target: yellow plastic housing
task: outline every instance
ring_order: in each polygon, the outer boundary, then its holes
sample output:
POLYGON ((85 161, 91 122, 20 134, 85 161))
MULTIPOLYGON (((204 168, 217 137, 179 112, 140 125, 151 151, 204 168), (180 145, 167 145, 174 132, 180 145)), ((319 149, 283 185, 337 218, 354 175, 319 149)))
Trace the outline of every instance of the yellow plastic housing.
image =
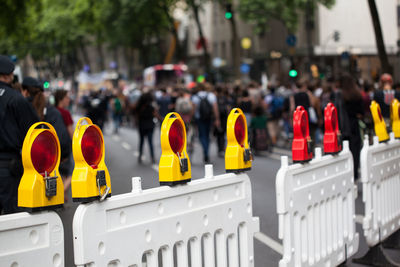
POLYGON ((161 128, 161 134, 160 136, 162 153, 160 158, 159 165, 159 179, 160 185, 173 185, 185 183, 191 181, 191 165, 189 157, 187 153, 187 142, 185 125, 181 117, 178 113, 172 112, 167 114, 163 121, 161 128), (184 137, 182 150, 180 153, 180 158, 172 149, 169 140, 169 132, 172 125, 176 120, 181 124, 183 131, 183 137, 184 137), (188 168, 186 172, 182 173, 181 170, 180 160, 183 160, 185 157, 187 160, 188 168))
POLYGON ((24 140, 22 150, 22 160, 24 171, 18 189, 18 206, 24 210, 29 211, 35 211, 58 208, 63 206, 64 202, 64 188, 62 180, 59 174, 60 155, 61 153, 59 141, 56 131, 51 124, 44 122, 39 122, 32 125, 28 131, 24 140), (56 180, 57 185, 56 190, 56 196, 46 197, 46 186, 44 177, 35 168, 32 162, 31 155, 31 151, 33 143, 39 134, 46 131, 50 132, 55 137, 58 153, 56 163, 54 169, 47 175, 50 177, 57 177, 56 180), (41 125, 45 125, 48 129, 35 129, 41 125))
POLYGON ((72 142, 73 154, 75 165, 72 176, 71 187, 73 202, 88 202, 99 199, 106 193, 108 186, 109 191, 105 197, 111 197, 111 182, 109 173, 105 161, 105 155, 104 138, 101 129, 88 118, 84 117, 79 120, 75 129, 72 142), (82 143, 82 139, 85 132, 91 126, 95 128, 100 134, 102 141, 102 153, 100 161, 96 168, 94 168, 87 163, 83 155, 81 147, 82 143), (97 173, 100 171, 105 171, 106 186, 100 186, 100 191, 97 182, 97 173), (82 123, 87 122, 87 125, 82 123))
POLYGON ((399 114, 400 110, 400 103, 397 99, 393 99, 393 100, 391 104, 391 114, 392 130, 394 134, 396 139, 399 139, 400 137, 400 118, 399 114))
POLYGON ((225 166, 226 172, 240 172, 250 170, 252 165, 252 158, 248 161, 244 161, 244 154, 246 149, 250 149, 248 141, 248 129, 245 115, 240 108, 233 108, 228 116, 227 125, 227 145, 225 155, 225 166), (244 120, 245 135, 243 145, 239 144, 236 138, 235 133, 235 125, 240 116, 244 120))
POLYGON ((374 123, 375 135, 378 136, 379 142, 384 142, 390 139, 386 129, 386 125, 384 120, 381 114, 381 110, 379 105, 376 101, 372 101, 370 106, 370 110, 373 118, 374 123))

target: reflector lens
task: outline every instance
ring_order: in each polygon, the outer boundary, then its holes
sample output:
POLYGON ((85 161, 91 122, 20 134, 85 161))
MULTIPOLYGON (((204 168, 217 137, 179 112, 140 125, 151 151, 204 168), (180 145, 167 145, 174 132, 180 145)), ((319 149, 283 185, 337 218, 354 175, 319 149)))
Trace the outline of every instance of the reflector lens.
POLYGON ((53 171, 57 162, 58 154, 58 149, 57 140, 51 132, 47 131, 44 131, 38 135, 34 141, 31 148, 31 157, 33 165, 37 172, 43 175, 46 171, 49 175, 53 171))
POLYGON ((244 117, 240 115, 237 119, 235 123, 234 129, 235 133, 235 136, 238 143, 242 146, 243 146, 245 138, 245 123, 243 118, 244 117))
POLYGON ((97 168, 98 164, 99 164, 102 157, 102 152, 103 142, 101 134, 94 126, 89 126, 85 131, 83 135, 81 145, 82 153, 86 162, 93 168, 97 168))
POLYGON ((184 132, 183 127, 179 120, 175 120, 172 124, 169 130, 168 137, 169 135, 169 141, 171 148, 175 154, 179 152, 179 153, 183 150, 184 144, 184 132))

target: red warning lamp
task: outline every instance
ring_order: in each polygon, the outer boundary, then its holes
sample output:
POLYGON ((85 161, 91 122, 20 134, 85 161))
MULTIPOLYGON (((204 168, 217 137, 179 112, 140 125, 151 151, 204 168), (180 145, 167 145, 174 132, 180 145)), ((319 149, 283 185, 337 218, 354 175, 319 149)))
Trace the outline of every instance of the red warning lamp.
POLYGON ((293 119, 293 126, 294 138, 292 144, 292 156, 293 162, 306 162, 311 160, 313 155, 311 148, 311 139, 309 135, 309 129, 308 114, 306 110, 305 110, 303 106, 298 106, 294 112, 293 119))
POLYGON ((190 160, 187 153, 186 146, 186 131, 183 120, 179 114, 174 112, 166 114, 161 127, 161 133, 160 137, 162 154, 161 155, 159 165, 159 177, 160 185, 169 185, 169 186, 186 183, 191 180, 191 167, 190 160))
POLYGON ((242 116, 239 116, 235 123, 234 129, 235 137, 238 143, 243 147, 244 142, 245 138, 245 134, 246 129, 244 121, 242 116))
POLYGON ((182 124, 178 121, 180 120, 175 120, 172 124, 169 130, 168 135, 169 139, 169 143, 173 152, 176 153, 181 153, 183 149, 184 145, 184 132, 182 124))
POLYGON ((75 128, 72 143, 74 160, 75 164, 71 182, 72 198, 74 202, 90 202, 96 200, 102 201, 111 195, 111 182, 109 173, 105 161, 105 148, 103 135, 101 129, 88 118, 84 117, 79 120, 75 128))
POLYGON ((93 126, 89 126, 86 130, 82 138, 81 147, 82 153, 85 160, 93 169, 97 169, 99 163, 102 157, 103 139, 101 135, 97 129, 93 126))
POLYGON ((44 122, 39 122, 32 125, 29 129, 25 137, 22 149, 22 163, 24 168, 24 172, 19 183, 18 192, 18 206, 24 210, 32 212, 47 209, 53 209, 61 207, 64 202, 64 190, 62 181, 58 170, 60 162, 60 146, 56 131, 51 124, 44 122))
POLYGON ((335 106, 331 103, 327 103, 329 104, 325 107, 324 114, 324 122, 325 126, 324 141, 323 140, 324 146, 324 152, 327 154, 335 154, 341 151, 342 149, 342 141, 341 134, 339 129, 338 122, 337 110, 335 106))
POLYGON ((58 153, 58 146, 57 141, 52 133, 48 131, 42 131, 36 138, 33 142, 31 149, 31 155, 32 163, 37 172, 42 175, 49 174, 53 171, 55 167, 57 162, 58 153))

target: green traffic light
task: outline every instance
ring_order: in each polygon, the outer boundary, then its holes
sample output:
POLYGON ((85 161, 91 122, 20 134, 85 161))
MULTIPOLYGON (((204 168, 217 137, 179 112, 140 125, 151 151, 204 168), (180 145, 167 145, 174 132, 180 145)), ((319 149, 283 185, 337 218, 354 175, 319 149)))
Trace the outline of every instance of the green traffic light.
POLYGON ((298 73, 296 70, 292 69, 289 71, 289 76, 295 78, 293 77, 297 77, 298 73))
POLYGON ((50 83, 46 81, 46 83, 45 81, 43 85, 44 89, 48 89, 50 85, 50 83))
POLYGON ((232 16, 232 12, 225 12, 225 18, 229 20, 230 19, 231 19, 233 15, 232 16))

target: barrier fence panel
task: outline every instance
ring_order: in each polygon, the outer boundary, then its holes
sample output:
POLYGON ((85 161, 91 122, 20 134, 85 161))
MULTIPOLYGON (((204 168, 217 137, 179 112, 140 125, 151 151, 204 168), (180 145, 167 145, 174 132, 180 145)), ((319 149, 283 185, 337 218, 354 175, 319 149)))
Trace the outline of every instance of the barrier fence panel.
POLYGON ((279 217, 279 238, 283 240, 284 254, 278 266, 337 266, 358 251, 359 237, 355 230, 355 200, 357 192, 353 180, 353 162, 348 142, 346 140, 343 144, 343 151, 336 155, 327 155, 323 156, 320 147, 315 150, 316 157, 308 163, 288 165, 288 157, 282 157, 282 165, 277 174, 276 180, 277 210, 279 217))
POLYGON ((225 174, 217 176, 213 176, 212 166, 206 166, 206 178, 195 180, 187 184, 170 187, 165 186, 146 190, 141 190, 140 178, 132 178, 133 189, 131 193, 114 196, 102 202, 95 202, 81 205, 77 208, 73 221, 74 250, 75 264, 79 266, 145 266, 158 266, 160 262, 162 267, 177 266, 231 266, 254 266, 253 235, 259 231, 259 219, 252 216, 252 209, 251 186, 249 178, 246 174, 225 174))
POLYGON ((400 141, 395 139, 393 133, 391 133, 390 140, 384 143, 379 143, 378 137, 374 137, 373 145, 370 146, 366 138, 364 144, 360 157, 361 179, 363 186, 363 201, 365 204, 365 214, 363 222, 363 229, 368 245, 371 247, 376 245, 391 235, 391 234, 400 229, 400 145, 400 141))
POLYGON ((31 214, 23 212, 9 215, 0 216, 0 266, 19 267, 17 266, 44 267, 59 267, 64 266, 64 234, 62 221, 58 215, 52 211, 44 211, 37 213, 31 214))

